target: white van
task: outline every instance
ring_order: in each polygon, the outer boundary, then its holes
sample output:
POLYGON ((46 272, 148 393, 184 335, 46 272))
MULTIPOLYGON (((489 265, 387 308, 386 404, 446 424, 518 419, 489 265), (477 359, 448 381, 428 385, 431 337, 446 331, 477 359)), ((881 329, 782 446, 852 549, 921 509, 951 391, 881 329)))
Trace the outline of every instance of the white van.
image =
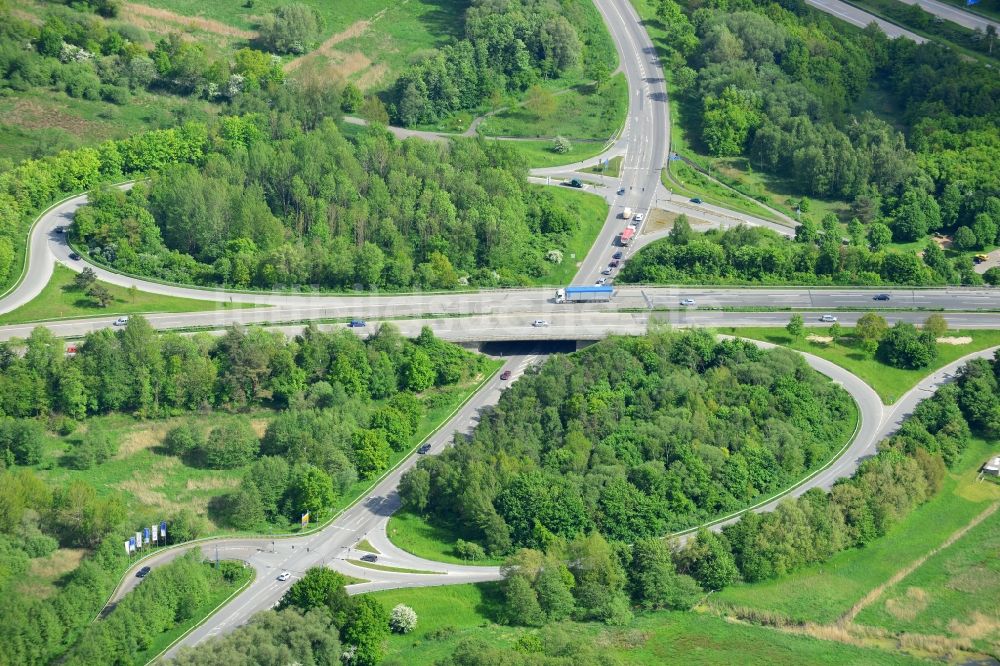
POLYGON ((113 325, 116 326, 126 326, 129 321, 129 317, 123 316, 116 319, 113 325))
POLYGON ((623 219, 628 220, 632 218, 633 214, 633 212, 631 208, 627 207, 623 209, 622 217, 623 219))

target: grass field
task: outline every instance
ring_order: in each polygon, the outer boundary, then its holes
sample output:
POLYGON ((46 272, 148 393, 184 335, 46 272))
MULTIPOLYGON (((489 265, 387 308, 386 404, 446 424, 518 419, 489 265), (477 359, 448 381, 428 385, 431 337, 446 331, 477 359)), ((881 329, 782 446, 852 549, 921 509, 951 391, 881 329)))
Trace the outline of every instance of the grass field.
POLYGON ((478 131, 482 134, 492 136, 541 137, 565 136, 571 140, 579 138, 607 140, 624 124, 628 101, 627 83, 623 74, 617 74, 599 91, 592 85, 580 85, 554 93, 554 107, 551 113, 540 116, 521 106, 509 109, 488 118, 479 125, 478 131))
MULTIPOLYGON (((875 389, 886 404, 892 404, 922 379, 936 369, 973 352, 1000 344, 1000 331, 988 330, 948 331, 947 336, 962 337, 967 336, 972 338, 972 343, 961 345, 938 344, 938 357, 929 367, 916 370, 899 369, 884 364, 862 350, 857 340, 852 337, 853 328, 844 327, 845 337, 839 341, 825 344, 808 340, 804 338, 794 339, 782 328, 730 328, 716 329, 727 334, 756 339, 811 353, 840 365, 858 376, 875 389)), ((826 328, 807 328, 807 334, 826 335, 826 328)))
POLYGON ((553 266, 546 275, 536 278, 533 282, 537 285, 555 285, 564 286, 570 283, 578 270, 578 264, 583 261, 605 223, 608 212, 608 207, 603 198, 566 187, 549 187, 546 191, 550 192, 557 200, 561 200, 574 215, 580 224, 575 232, 567 238, 563 252, 563 262, 553 266))
POLYGON ((996 452, 998 444, 975 439, 946 477, 941 492, 934 498, 911 513, 885 536, 864 548, 843 551, 824 563, 808 567, 783 578, 754 584, 733 586, 713 595, 709 600, 710 605, 723 610, 731 606, 775 612, 792 620, 825 623, 832 623, 869 591, 885 582, 898 570, 924 555, 966 524, 993 502, 1000 500, 1000 485, 976 482, 978 469, 989 455, 996 452))
MULTIPOLYGON (((872 650, 782 633, 771 629, 729 623, 716 617, 694 613, 656 612, 641 615, 625 628, 611 628, 595 623, 560 622, 556 628, 571 640, 597 644, 600 650, 630 665, 690 664, 694 665, 745 664, 768 666, 775 664, 838 664, 883 665, 920 663, 907 658, 872 650)), ((388 609, 401 602, 413 608, 418 616, 418 628, 411 634, 390 636, 385 666, 407 664, 430 666, 449 656, 461 640, 479 637, 498 647, 512 648, 521 635, 537 633, 529 629, 495 624, 499 587, 495 584, 468 585, 395 590, 373 593, 388 609)))
POLYGON ((676 193, 686 196, 698 196, 708 203, 721 206, 757 217, 781 223, 786 222, 766 208, 753 201, 747 199, 702 174, 684 162, 673 162, 670 168, 670 174, 674 177, 665 176, 664 185, 676 193))
MULTIPOLYGON (((394 545, 412 554, 422 558, 442 562, 459 564, 498 565, 502 563, 502 558, 488 558, 472 562, 459 558, 454 552, 454 546, 457 539, 463 536, 452 528, 431 524, 421 516, 402 509, 392 515, 387 525, 387 533, 394 545)), ((471 540, 475 535, 464 535, 471 540)))
POLYGON ((240 574, 239 578, 231 583, 218 576, 216 580, 212 580, 210 592, 205 602, 196 608, 189 619, 177 625, 171 630, 163 633, 155 637, 147 649, 137 654, 134 659, 134 664, 146 664, 169 646, 187 631, 200 623, 222 603, 236 591, 253 581, 255 570, 251 567, 244 567, 239 570, 240 574))
POLYGON ((861 612, 856 619, 857 624, 883 627, 891 631, 944 636, 951 638, 972 640, 976 649, 994 652, 1000 651, 1000 512, 995 512, 948 548, 933 556, 898 584, 889 589, 877 602, 861 612))
POLYGON ((228 310, 255 306, 251 304, 207 301, 159 295, 136 291, 134 299, 127 288, 99 282, 109 290, 115 299, 105 308, 99 307, 91 298, 73 286, 74 271, 57 264, 52 277, 41 293, 34 299, 21 307, 0 316, 0 325, 5 325, 48 321, 67 318, 108 317, 125 314, 194 312, 210 310, 228 310))
POLYGON ((369 562, 358 559, 348 559, 347 561, 356 566, 368 569, 390 572, 415 574, 438 575, 445 575, 435 571, 406 568, 392 566, 369 562))
POLYGON ((511 143, 524 155, 529 167, 540 168, 564 165, 586 160, 600 154, 605 148, 605 142, 573 142, 569 151, 565 153, 557 153, 552 150, 552 142, 548 140, 519 140, 511 143))
POLYGON ((583 171, 615 178, 620 177, 623 158, 620 156, 609 159, 606 167, 598 166, 588 167, 583 171))

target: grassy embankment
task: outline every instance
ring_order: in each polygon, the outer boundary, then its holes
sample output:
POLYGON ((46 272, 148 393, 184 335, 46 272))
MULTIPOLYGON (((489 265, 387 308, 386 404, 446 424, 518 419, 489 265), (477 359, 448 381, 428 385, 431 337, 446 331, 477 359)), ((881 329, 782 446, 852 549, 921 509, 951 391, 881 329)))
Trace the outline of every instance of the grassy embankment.
MULTIPOLYGON (((847 327, 843 329, 844 337, 836 342, 825 343, 802 338, 793 338, 782 328, 752 328, 730 327, 716 330, 727 334, 762 340, 819 356, 845 368, 872 386, 886 404, 892 404, 930 373, 966 355, 982 349, 1000 345, 1000 331, 988 330, 949 331, 945 336, 957 338, 971 337, 970 343, 956 345, 939 343, 937 358, 929 367, 912 370, 891 367, 874 358, 862 349, 858 340, 853 337, 853 328, 847 327)), ((826 336, 826 329, 807 328, 807 335, 826 336)))
MULTIPOLYGON (((946 477, 938 495, 909 514, 885 536, 864 548, 843 551, 824 563, 811 566, 790 575, 771 581, 730 587, 712 596, 709 601, 714 608, 724 611, 731 607, 749 608, 774 613, 794 621, 805 621, 825 624, 834 622, 871 590, 886 583, 897 571, 930 552, 992 504, 1000 500, 1000 484, 977 480, 978 469, 991 454, 995 454, 998 444, 975 439, 946 477)), ((979 592, 957 589, 971 605, 967 607, 962 603, 948 609, 955 619, 982 608, 982 603, 973 599, 979 592)), ((858 619, 881 621, 876 617, 864 614, 858 619)), ((942 559, 951 558, 951 549, 941 552, 942 559)), ((985 585, 996 585, 996 579, 988 578, 983 581, 985 585)), ((985 523, 974 529, 990 528, 985 523)))
POLYGON ((106 307, 100 307, 98 303, 72 284, 76 273, 65 267, 57 264, 51 279, 37 297, 19 308, 0 316, 0 325, 7 325, 68 319, 154 313, 175 313, 241 309, 255 306, 251 304, 208 301, 159 295, 140 291, 131 294, 128 288, 97 281, 113 295, 113 301, 106 307))
POLYGON ((545 285, 564 286, 570 283, 577 272, 579 263, 583 261, 604 225, 608 214, 608 206, 601 197, 565 187, 551 187, 546 190, 566 207, 578 224, 577 228, 566 236, 563 252, 563 261, 559 264, 553 265, 546 274, 533 280, 534 285, 545 285))
MULTIPOLYGON (((908 658, 867 649, 781 633, 770 629, 730 623, 712 616, 678 612, 655 612, 639 615, 628 627, 614 628, 596 623, 563 622, 553 625, 573 641, 593 642, 623 663, 649 666, 667 663, 706 665, 734 663, 768 666, 779 663, 884 665, 919 663, 908 658)), ((521 636, 538 633, 534 630, 495 624, 500 597, 497 583, 404 589, 373 593, 387 608, 402 603, 412 607, 418 615, 417 629, 409 635, 392 635, 385 664, 431 665, 449 656, 462 640, 479 638, 497 647, 513 648, 521 636)))

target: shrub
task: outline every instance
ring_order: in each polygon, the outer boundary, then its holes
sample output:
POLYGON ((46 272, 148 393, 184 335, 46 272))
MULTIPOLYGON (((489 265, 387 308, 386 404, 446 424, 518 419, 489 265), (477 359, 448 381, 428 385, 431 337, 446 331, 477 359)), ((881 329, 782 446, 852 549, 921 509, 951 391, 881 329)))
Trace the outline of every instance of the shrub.
POLYGON ((215 469, 230 469, 243 466, 252 462, 259 452, 260 448, 260 441, 250 425, 245 419, 237 419, 212 430, 202 448, 203 460, 208 467, 215 469))
POLYGON ((415 629, 417 624, 418 618, 416 612, 411 608, 403 604, 398 604, 392 609, 389 622, 391 630, 395 633, 404 634, 409 633, 415 629))
POLYGON ((486 554, 484 550, 479 544, 459 539, 456 543, 454 549, 456 556, 465 560, 475 561, 485 558, 486 554))
POLYGON ((304 53, 317 38, 322 28, 322 18, 315 9, 300 3, 295 3, 278 7, 263 18, 259 27, 260 39, 263 46, 269 50, 278 53, 304 53))

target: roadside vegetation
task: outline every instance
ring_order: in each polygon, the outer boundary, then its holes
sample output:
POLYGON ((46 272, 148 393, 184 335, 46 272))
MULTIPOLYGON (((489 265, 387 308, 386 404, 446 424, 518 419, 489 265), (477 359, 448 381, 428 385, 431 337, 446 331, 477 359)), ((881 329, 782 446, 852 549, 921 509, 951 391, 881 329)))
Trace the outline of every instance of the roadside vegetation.
POLYGON ((154 644, 127 631, 80 645, 81 633, 111 629, 88 629, 126 565, 121 541, 139 526, 167 520, 173 543, 221 531, 279 533, 297 530, 303 512, 317 525, 354 499, 375 478, 408 453, 499 365, 434 338, 426 329, 417 340, 407 340, 387 325, 366 342, 345 330, 323 334, 312 326, 294 342, 259 329, 230 329, 223 337, 156 335, 140 315, 121 330, 89 333, 73 356, 65 356, 62 341, 38 327, 25 342, 0 343, 0 537, 5 555, 0 578, 3 632, 19 639, 4 643, 12 664, 47 663, 61 654, 91 655, 91 649, 132 656, 154 644), (132 643, 109 646, 108 640, 132 643))
MULTIPOLYGON (((928 240, 920 254, 911 250, 890 248, 891 231, 878 223, 867 229, 856 220, 850 224, 847 239, 835 217, 827 216, 820 227, 807 222, 797 227, 794 242, 770 229, 743 225, 694 233, 686 216, 680 216, 667 237, 653 242, 636 253, 623 267, 619 278, 622 282, 656 284, 858 285, 909 285, 982 284, 984 278, 975 272, 970 257, 963 253, 945 252, 935 240, 928 240)), ((991 283, 1000 278, 998 271, 985 276, 991 283)), ((995 198, 1000 214, 1000 199, 995 198)))
MULTIPOLYGON (((799 271, 870 284, 900 280, 885 270, 883 264, 911 266, 903 282, 980 284, 982 279, 972 270, 972 255, 997 245, 999 208, 998 185, 988 156, 998 143, 992 116, 997 96, 986 93, 997 84, 989 69, 934 44, 915 45, 907 40, 888 40, 876 29, 859 30, 838 24, 803 4, 700 8, 674 2, 643 2, 635 2, 664 58, 677 105, 674 149, 752 197, 756 197, 805 222, 803 242, 817 245, 799 271), (918 73, 926 66, 936 72, 930 81, 918 73), (821 50, 802 46, 819 40, 827 46, 821 50), (839 247, 846 236, 858 249, 839 247), (768 193, 768 180, 784 195, 768 193), (823 238, 819 227, 834 231, 823 238), (947 238, 928 238, 937 231, 947 238)), ((780 281, 788 277, 765 270, 754 281, 780 281)))
POLYGON ((105 283, 88 276, 80 277, 81 274, 57 264, 49 282, 35 299, 16 309, 0 316, 0 325, 40 322, 59 319, 152 313, 169 313, 240 309, 256 306, 244 303, 215 302, 159 295, 105 283))
MULTIPOLYGON (((918 368, 894 367, 877 354, 877 344, 874 349, 866 340, 871 340, 869 331, 846 327, 835 328, 832 336, 829 327, 809 327, 795 335, 782 328, 728 328, 719 330, 733 336, 756 339, 810 353, 840 365, 866 382, 877 392, 885 404, 893 404, 922 379, 937 369, 973 352, 1000 345, 1000 331, 975 329, 946 331, 939 335, 941 341, 935 343, 933 356, 926 364, 918 368)), ((879 328, 883 335, 888 329, 887 325, 879 328)))
POLYGON ((522 547, 541 548, 558 541, 580 539, 596 530, 613 542, 626 543, 683 529, 742 508, 789 485, 809 470, 823 465, 852 435, 857 413, 847 393, 807 367, 801 357, 783 350, 766 352, 747 342, 716 342, 704 331, 686 334, 661 333, 639 338, 611 338, 570 356, 552 357, 537 375, 526 376, 505 391, 496 409, 478 425, 470 442, 423 460, 403 477, 399 490, 405 508, 457 528, 493 556, 504 555, 522 547))
POLYGON ((317 285, 322 288, 380 290, 449 289, 461 286, 510 286, 542 281, 563 262, 564 254, 590 242, 607 209, 598 199, 547 190, 527 183, 525 162, 508 143, 469 139, 443 144, 410 139, 401 142, 380 127, 367 128, 352 142, 343 137, 332 121, 285 137, 261 114, 229 118, 210 134, 200 167, 186 164, 166 165, 147 183, 139 183, 127 193, 106 188, 92 194, 91 204, 78 212, 70 232, 71 241, 92 258, 123 272, 189 283, 270 289, 282 285, 317 285), (245 160, 248 150, 256 156, 252 163, 245 160))

